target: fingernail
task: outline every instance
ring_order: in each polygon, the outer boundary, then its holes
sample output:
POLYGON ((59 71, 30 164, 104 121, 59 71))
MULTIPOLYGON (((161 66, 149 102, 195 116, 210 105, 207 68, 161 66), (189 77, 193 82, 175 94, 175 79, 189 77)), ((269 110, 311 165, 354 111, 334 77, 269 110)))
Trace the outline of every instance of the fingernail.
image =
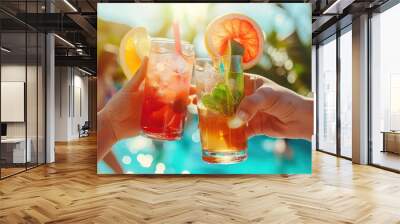
POLYGON ((248 114, 247 113, 243 111, 239 111, 237 114, 237 117, 243 121, 246 121, 248 118, 248 114))
POLYGON ((228 124, 229 128, 234 129, 238 128, 244 125, 246 122, 248 118, 248 114, 247 113, 243 111, 239 111, 233 119, 229 120, 228 124))
POLYGON ((235 129, 241 127, 244 123, 244 121, 240 118, 237 116, 234 117, 228 121, 228 127, 231 129, 235 129))

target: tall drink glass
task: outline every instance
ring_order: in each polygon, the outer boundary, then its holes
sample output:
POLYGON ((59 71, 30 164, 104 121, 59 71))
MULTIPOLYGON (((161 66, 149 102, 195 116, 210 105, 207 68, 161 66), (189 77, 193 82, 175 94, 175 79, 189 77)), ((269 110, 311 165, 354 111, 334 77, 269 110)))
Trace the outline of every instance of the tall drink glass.
POLYGON ((186 43, 182 43, 182 55, 178 54, 175 49, 175 44, 174 40, 158 38, 151 41, 151 49, 148 63, 144 89, 144 96, 142 108, 141 128, 145 135, 161 140, 175 140, 180 139, 182 134, 187 111, 186 104, 188 97, 194 61, 194 50, 193 45, 186 43))
MULTIPOLYGON (((234 117, 236 107, 240 102, 243 96, 244 86, 244 80, 242 68, 232 69, 228 74, 224 75, 218 72, 218 65, 220 60, 214 61, 214 67, 211 59, 197 59, 196 61, 194 77, 197 89, 198 97, 198 104, 199 125, 202 148, 202 159, 209 163, 214 163, 225 164, 241 162, 247 158, 247 139, 245 133, 245 126, 232 128, 232 124, 234 117)), ((235 60, 241 64, 241 58, 233 58, 232 64, 235 60)))

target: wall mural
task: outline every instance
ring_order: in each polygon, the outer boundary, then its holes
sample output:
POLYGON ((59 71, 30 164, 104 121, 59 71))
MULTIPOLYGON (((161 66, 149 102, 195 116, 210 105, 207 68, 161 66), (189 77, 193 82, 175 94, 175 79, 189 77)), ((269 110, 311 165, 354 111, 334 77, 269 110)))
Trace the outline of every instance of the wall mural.
POLYGON ((311 5, 307 3, 274 4, 270 3, 195 3, 186 4, 176 3, 164 4, 158 3, 99 3, 98 8, 98 36, 97 40, 98 70, 98 125, 97 174, 303 174, 311 173, 311 137, 313 133, 313 102, 311 90, 311 5))

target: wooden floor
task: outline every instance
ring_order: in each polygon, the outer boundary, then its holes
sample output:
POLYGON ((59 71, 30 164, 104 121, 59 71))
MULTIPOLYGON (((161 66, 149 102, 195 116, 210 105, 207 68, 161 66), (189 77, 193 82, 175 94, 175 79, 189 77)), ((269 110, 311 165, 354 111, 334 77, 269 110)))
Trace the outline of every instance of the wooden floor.
POLYGON ((27 169, 31 169, 37 166, 37 164, 31 164, 27 163, 27 167, 26 169, 24 164, 20 165, 19 163, 18 167, 2 167, 1 170, 1 178, 3 178, 25 171, 27 169))
POLYGON ((21 168, 1 168, 1 174, 2 176, 0 177, 6 177, 20 172, 25 171, 25 167, 21 168))
POLYGON ((348 161, 318 152, 313 154, 313 175, 279 176, 136 176, 96 176, 96 138, 84 138, 84 140, 57 146, 56 163, 40 167, 0 181, 0 223, 168 223, 318 223, 400 223, 400 175, 368 166, 353 165, 348 161))

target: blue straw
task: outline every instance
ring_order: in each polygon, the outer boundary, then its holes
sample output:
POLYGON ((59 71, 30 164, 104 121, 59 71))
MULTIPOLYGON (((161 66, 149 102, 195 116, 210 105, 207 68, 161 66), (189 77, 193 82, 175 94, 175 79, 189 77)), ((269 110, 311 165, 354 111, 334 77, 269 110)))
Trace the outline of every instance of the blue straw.
POLYGON ((219 68, 221 74, 224 75, 225 74, 224 70, 225 71, 223 62, 221 62, 219 68))

